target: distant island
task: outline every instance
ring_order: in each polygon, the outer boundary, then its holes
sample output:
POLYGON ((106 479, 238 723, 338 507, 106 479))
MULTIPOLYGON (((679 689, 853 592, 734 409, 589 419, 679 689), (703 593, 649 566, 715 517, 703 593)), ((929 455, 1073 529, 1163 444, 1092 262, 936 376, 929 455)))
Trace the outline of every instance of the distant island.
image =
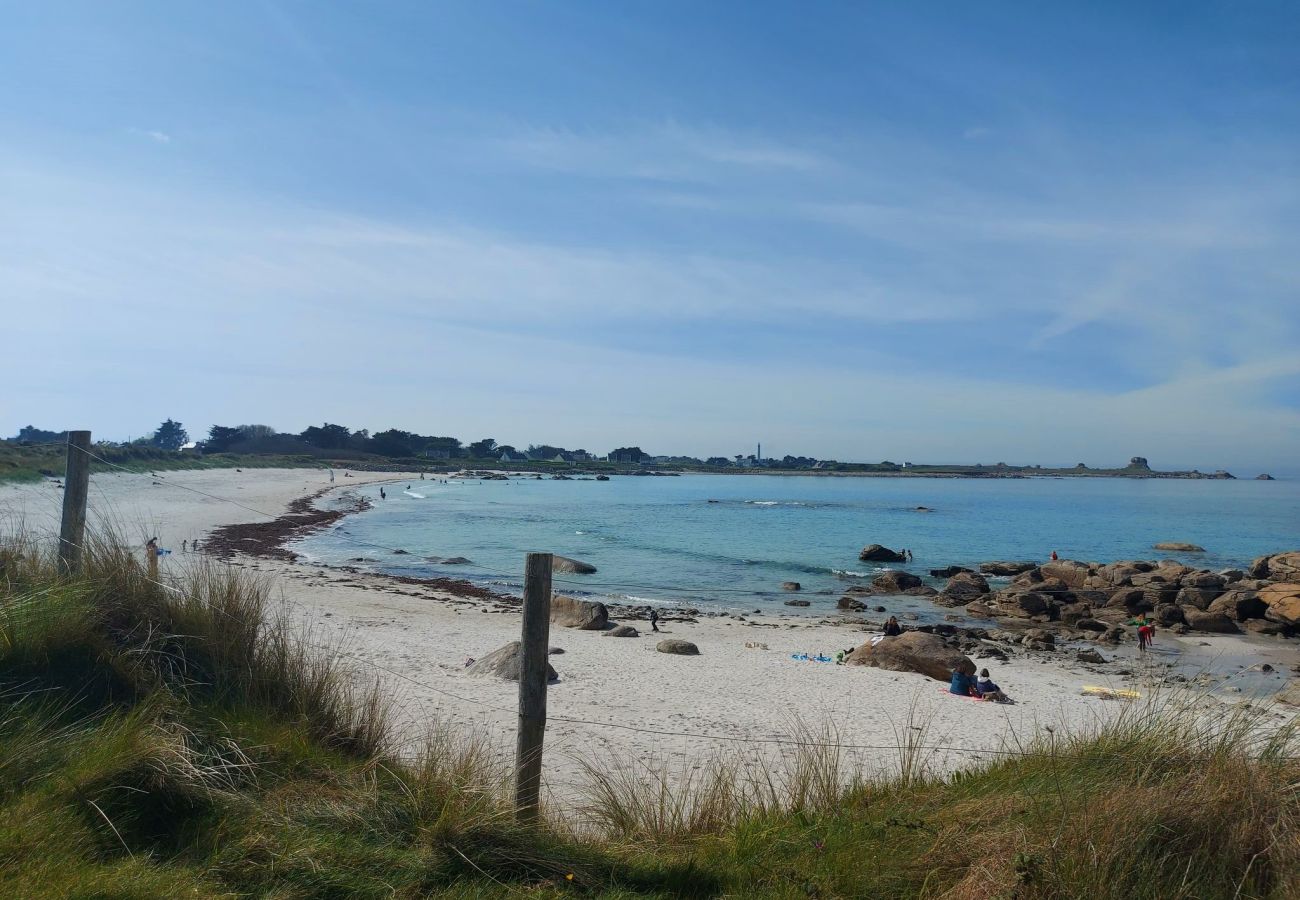
MULTIPOLYGON (((1032 478, 1235 479, 1225 470, 1154 470, 1145 457, 1135 456, 1123 467, 1094 467, 1081 462, 1069 467, 995 463, 846 462, 802 456, 764 457, 760 444, 753 453, 703 458, 679 455, 653 455, 636 446, 617 447, 604 455, 549 445, 530 445, 524 451, 488 438, 466 443, 452 437, 426 436, 396 429, 375 433, 327 423, 296 433, 284 433, 265 425, 213 426, 204 440, 193 441, 181 423, 167 418, 151 435, 124 442, 96 442, 97 467, 117 466, 138 471, 173 468, 333 466, 341 469, 446 472, 470 468, 558 475, 661 475, 689 473, 956 478, 1032 478)), ((28 480, 62 475, 66 433, 25 426, 14 438, 0 441, 0 480, 28 480)), ((1273 480, 1262 473, 1257 480, 1273 480)))

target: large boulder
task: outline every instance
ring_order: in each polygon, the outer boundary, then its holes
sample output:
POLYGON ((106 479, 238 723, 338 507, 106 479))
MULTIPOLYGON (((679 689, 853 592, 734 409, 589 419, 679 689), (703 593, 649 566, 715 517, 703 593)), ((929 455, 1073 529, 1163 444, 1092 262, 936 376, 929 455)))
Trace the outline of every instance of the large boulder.
POLYGON ((1300 583, 1282 583, 1265 586, 1258 591, 1258 597, 1267 607, 1265 616, 1268 620, 1289 626, 1300 625, 1300 583))
POLYGON ((1046 563, 1040 567, 1042 574, 1048 578, 1058 578, 1068 586, 1072 588, 1083 588, 1086 580, 1092 573, 1091 568, 1088 564, 1074 560, 1057 560, 1046 563))
POLYGON ((872 579, 872 587, 877 591, 888 594, 900 594, 910 588, 915 588, 923 586, 923 581, 917 576, 903 571, 889 570, 872 579))
POLYGON ((1029 561, 990 561, 979 564, 979 571, 984 574, 998 576, 1015 576, 1029 571, 1037 567, 1036 563, 1029 561))
POLYGON ((838 610, 851 611, 863 611, 868 607, 864 602, 848 595, 839 598, 837 605, 838 610))
POLYGON ((553 557, 552 564, 552 572, 574 574, 592 574, 598 571, 594 565, 578 560, 558 555, 553 557))
POLYGON ((1223 593, 1222 588, 1210 588, 1184 587, 1176 594, 1176 602, 1181 605, 1195 607, 1202 610, 1208 609, 1211 603, 1223 593))
POLYGON ((928 572, 932 577, 939 578, 950 578, 959 574, 971 572, 972 570, 963 566, 953 565, 937 569, 932 569, 928 572))
POLYGON ((659 642, 656 646, 656 650, 661 653, 677 655, 699 655, 699 650, 696 645, 688 641, 677 639, 666 639, 659 642))
POLYGON ((616 626, 603 634, 602 637, 638 637, 639 633, 635 627, 626 624, 616 626))
POLYGON ((1199 631, 1221 633, 1235 633, 1239 631, 1235 622, 1225 614, 1220 612, 1212 612, 1184 606, 1183 611, 1186 623, 1190 629, 1199 631))
POLYGON ((1007 596, 1000 596, 997 601, 997 611, 999 615, 1021 618, 1028 618, 1047 613, 1051 606, 1050 602, 1047 597, 1042 594, 1030 591, 1007 596))
MULTIPOLYGON (((520 675, 520 641, 513 641, 475 661, 465 669, 466 674, 477 676, 495 676, 518 682, 520 675)), ((558 675, 548 662, 547 667, 547 681, 558 681, 558 675)))
POLYGON ((1222 613, 1239 622, 1264 617, 1268 607, 1259 597, 1258 592, 1251 590, 1231 590, 1216 599, 1207 607, 1209 612, 1222 613))
POLYGON ((602 630, 606 628, 609 620, 608 610, 603 603, 557 595, 552 598, 551 609, 551 622, 557 625, 585 630, 602 630))
POLYGON ((859 558, 862 561, 885 562, 901 562, 905 561, 904 556, 900 553, 878 544, 871 544, 863 549, 860 553, 859 558))
POLYGON ((986 594, 991 593, 988 583, 981 575, 965 572, 952 576, 940 593, 940 597, 945 598, 953 605, 961 605, 973 601, 986 594))
POLYGON ((1201 553, 1206 552, 1204 547, 1191 543, 1172 541, 1166 541, 1154 544, 1153 548, 1157 550, 1173 552, 1192 552, 1201 553))
POLYGON ((1300 582, 1300 551, 1292 551, 1283 553, 1259 557, 1253 561, 1248 571, 1251 578, 1260 579, 1269 579, 1277 581, 1300 582))
POLYGON ((893 671, 920 673, 939 681, 948 681, 954 668, 973 675, 977 669, 972 660, 958 650, 949 647, 941 636, 911 630, 899 636, 885 637, 874 644, 866 643, 854 650, 846 659, 846 664, 871 666, 893 671))

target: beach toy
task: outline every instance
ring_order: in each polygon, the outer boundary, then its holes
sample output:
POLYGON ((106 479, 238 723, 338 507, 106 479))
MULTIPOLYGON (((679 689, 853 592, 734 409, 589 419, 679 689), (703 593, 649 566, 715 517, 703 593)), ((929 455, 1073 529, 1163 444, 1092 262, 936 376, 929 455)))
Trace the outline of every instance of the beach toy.
POLYGON ((795 653, 791 655, 792 659, 804 661, 808 660, 809 658, 807 653, 799 654, 800 653, 795 653))
POLYGON ((831 657, 825 656, 824 654, 820 654, 812 661, 823 662, 829 662, 833 661, 831 657))
POLYGON ((1081 693, 1085 695, 1097 696, 1104 699, 1138 699, 1140 695, 1139 691, 1122 689, 1115 689, 1099 686, 1084 686, 1081 693))

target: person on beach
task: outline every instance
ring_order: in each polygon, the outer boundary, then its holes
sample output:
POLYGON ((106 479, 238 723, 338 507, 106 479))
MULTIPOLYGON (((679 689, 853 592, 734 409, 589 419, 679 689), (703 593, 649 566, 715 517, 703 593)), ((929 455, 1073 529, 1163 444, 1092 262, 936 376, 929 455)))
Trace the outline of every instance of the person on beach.
POLYGON ((883 634, 887 637, 900 635, 902 632, 901 626, 895 616, 891 616, 884 625, 883 634))
POLYGON ((1137 626, 1138 641, 1140 653, 1144 653, 1153 641, 1154 631, 1154 624, 1147 618, 1145 613, 1141 613, 1135 618, 1130 620, 1127 624, 1137 626))
POLYGON ((959 668, 953 670, 950 683, 949 692, 958 696, 979 696, 975 691, 975 679, 970 675, 965 673, 959 668))
POLYGON ((657 611, 652 607, 649 612, 649 620, 653 632, 659 632, 657 625, 659 618, 657 611))
POLYGON ((998 685, 991 680, 989 670, 986 668, 981 670, 975 684, 975 690, 982 699, 998 702, 1009 702, 1009 698, 1000 689, 998 685))
POLYGON ((1050 561, 1056 561, 1059 559, 1057 551, 1053 550, 1050 554, 1050 561))
POLYGON ((386 494, 385 490, 382 486, 380 492, 381 499, 386 499, 386 494))
POLYGON ((199 543, 198 539, 194 539, 191 543, 191 552, 199 552, 199 543))

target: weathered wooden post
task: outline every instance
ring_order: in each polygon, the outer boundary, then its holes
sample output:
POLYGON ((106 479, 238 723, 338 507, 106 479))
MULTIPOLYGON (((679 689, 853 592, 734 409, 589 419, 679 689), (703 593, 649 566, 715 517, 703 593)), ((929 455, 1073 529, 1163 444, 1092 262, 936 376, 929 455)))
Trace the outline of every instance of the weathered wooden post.
POLYGON ((71 431, 68 435, 62 513, 58 554, 60 569, 66 576, 79 573, 82 565, 89 482, 91 431, 71 431))
POLYGON ((516 773, 516 810, 519 821, 529 824, 538 820, 542 762, 546 715, 548 653, 553 557, 548 553, 528 553, 526 561, 523 610, 519 661, 520 665, 516 773))

